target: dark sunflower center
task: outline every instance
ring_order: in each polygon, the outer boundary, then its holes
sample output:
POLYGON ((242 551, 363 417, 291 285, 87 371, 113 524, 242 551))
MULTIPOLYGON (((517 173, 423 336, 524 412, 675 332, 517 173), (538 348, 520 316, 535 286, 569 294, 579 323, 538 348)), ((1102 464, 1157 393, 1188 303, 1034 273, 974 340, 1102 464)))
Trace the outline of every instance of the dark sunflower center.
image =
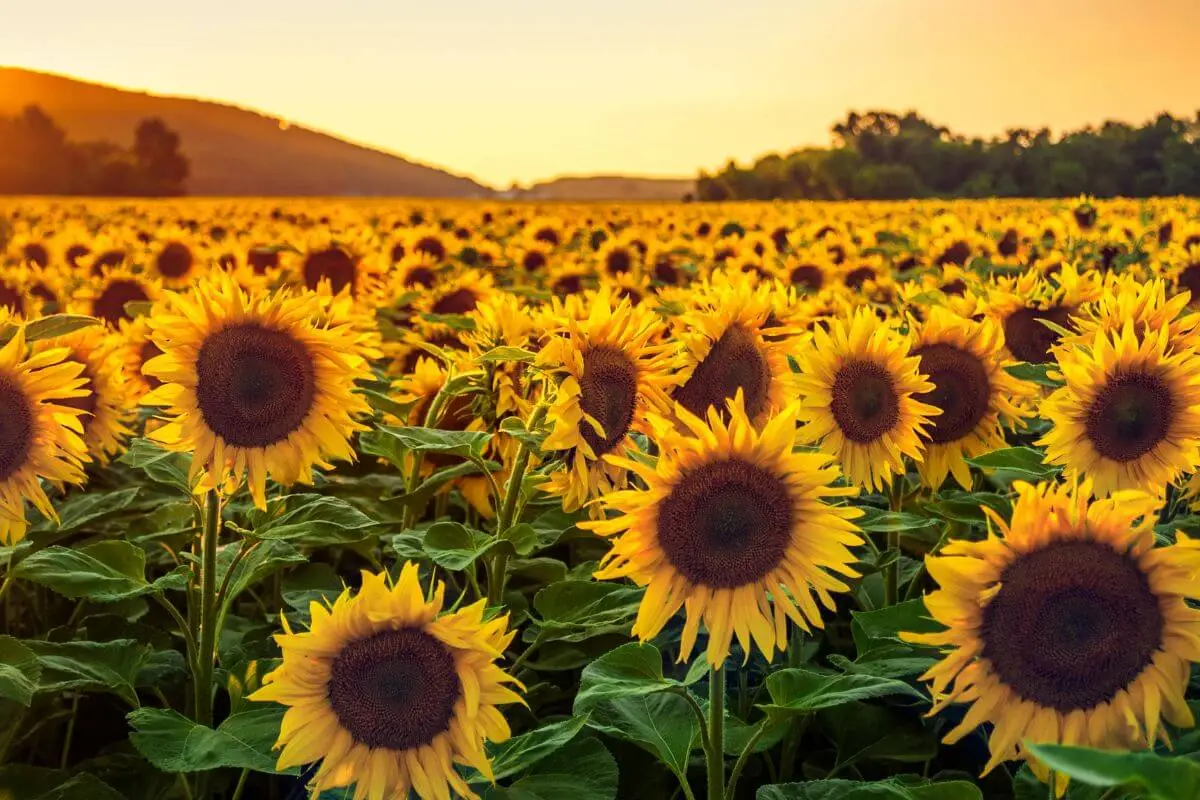
POLYGON ((971 254, 971 248, 966 242, 959 240, 955 241, 937 258, 936 263, 939 266, 953 265, 960 266, 964 265, 971 254))
POLYGON ((78 267, 78 259, 90 254, 91 249, 83 245, 76 244, 69 246, 64 255, 65 259, 70 266, 74 268, 78 267))
POLYGON ((794 520, 794 508, 788 488, 778 475, 748 462, 732 459, 705 464, 687 472, 659 507, 657 526, 659 544, 672 566, 693 583, 716 588, 733 588, 758 581, 781 563, 790 544, 794 520))
POLYGON ((625 273, 629 271, 632 265, 632 259, 630 253, 623 249, 614 249, 608 254, 605 265, 608 272, 613 275, 625 273))
POLYGON ((357 274, 357 266, 353 258, 345 251, 336 246, 310 254, 305 260, 303 266, 303 273, 306 286, 312 290, 316 290, 323 279, 327 279, 334 294, 349 286, 352 294, 355 290, 355 281, 357 274))
POLYGON ((655 280, 661 283, 669 285, 675 285, 679 282, 680 275, 679 271, 673 262, 668 256, 657 260, 653 271, 655 280))
POLYGON ((1082 206, 1074 210, 1074 216, 1079 227, 1085 230, 1091 229, 1095 225, 1097 218, 1097 212, 1095 208, 1091 206, 1082 206))
POLYGON ((1060 334, 1043 324, 1040 320, 1046 320, 1060 327, 1068 328, 1073 308, 1057 306, 1048 309, 1022 308, 1009 315, 1004 322, 1005 341, 1010 351, 1018 360, 1040 364, 1051 360, 1050 350, 1061 338, 1060 334))
POLYGON ((831 411, 840 430, 847 439, 859 443, 867 443, 875 441, 894 428, 899 418, 899 400, 890 374, 885 368, 876 363, 864 361, 851 361, 843 365, 838 371, 832 389, 831 411))
POLYGON ((92 272, 96 275, 100 275, 105 269, 119 266, 125 261, 125 252, 122 250, 109 250, 97 256, 93 263, 92 272))
POLYGON ((553 286, 553 291, 560 296, 564 296, 578 293, 583 290, 581 275, 566 275, 557 279, 553 286))
POLYGON ((966 283, 961 279, 955 279, 942 285, 939 289, 945 294, 951 296, 962 296, 965 294, 967 287, 966 283))
POLYGON ((984 365, 971 353, 950 344, 939 343, 916 349, 913 354, 920 358, 919 372, 927 377, 936 387, 930 392, 916 395, 917 399, 942 410, 942 414, 932 418, 932 427, 929 432, 932 443, 942 444, 957 441, 970 433, 986 414, 990 405, 991 386, 984 365))
POLYGON ((984 610, 981 629, 984 657, 990 661, 999 678, 1023 698, 1065 713, 1106 702, 1138 677, 1162 641, 1163 620, 1157 599, 1136 561, 1104 544, 1092 541, 1062 541, 1019 557, 1003 571, 1001 588, 984 610))
POLYGON ((248 262, 255 273, 261 275, 266 273, 270 269, 276 268, 279 263, 279 252, 273 249, 257 248, 252 248, 248 254, 248 262))
POLYGON ((522 265, 525 270, 530 271, 536 271, 541 269, 546 266, 547 261, 546 257, 540 250, 531 250, 526 253, 522 260, 522 265))
POLYGON ((1132 373, 1111 377, 1097 395, 1088 410, 1085 426, 1088 438, 1097 451, 1104 457, 1123 462, 1134 460, 1146 454, 1167 437, 1174 414, 1175 402, 1167 385, 1157 376, 1144 373, 1132 373))
POLYGON ((0 280, 0 308, 5 308, 17 314, 23 314, 25 310, 23 297, 15 288, 0 280))
POLYGON ((1190 296, 1189 303, 1193 305, 1200 305, 1200 262, 1189 265, 1180 271, 1177 280, 1177 284, 1190 292, 1190 296))
POLYGON ((435 282, 435 275, 433 271, 426 267, 416 267, 408 271, 404 281, 404 286, 420 286, 426 288, 431 288, 435 282))
POLYGON ((446 256, 446 249, 439 237, 427 236, 421 238, 414 246, 414 251, 427 254, 437 261, 442 261, 446 256))
POLYGON ((753 419, 766 408, 770 383, 770 372, 766 358, 760 351, 754 335, 738 324, 728 328, 712 347, 708 355, 698 365, 689 380, 674 392, 674 399, 694 414, 703 417, 711 405, 723 411, 727 400, 735 397, 738 389, 743 389, 746 414, 753 419))
POLYGON ((23 249, 23 255, 26 260, 35 264, 40 267, 46 267, 49 263, 50 258, 49 253, 46 247, 39 243, 27 243, 23 249))
POLYGON ((463 287, 442 297, 436 301, 432 307, 433 314, 465 314, 475 309, 478 301, 476 294, 468 288, 463 287))
POLYGON ((27 395, 12 377, 0 374, 0 482, 7 480, 25 464, 33 444, 34 432, 33 409, 27 395))
POLYGON ((125 309, 126 304, 132 302, 145 302, 149 300, 149 296, 141 284, 133 280, 120 279, 110 282, 96 298, 93 303, 93 314, 114 327, 122 320, 131 319, 131 315, 125 309))
POLYGON ((1173 222, 1168 221, 1159 227, 1158 234, 1158 242, 1160 246, 1165 246, 1171 241, 1173 234, 1173 222))
POLYGON ((821 269, 818 266, 810 264, 805 264, 795 267, 790 274, 790 280, 792 284, 810 291, 817 291, 821 289, 824 281, 824 276, 821 269))
POLYGON ((450 727, 455 705, 462 693, 453 654, 439 641, 416 627, 382 632, 347 644, 333 662, 329 684, 329 702, 342 727, 351 734, 356 742, 372 748, 407 750, 425 746, 450 727))
POLYGON ((162 250, 157 257, 156 266, 160 274, 171 279, 176 279, 184 277, 189 273, 194 261, 191 251, 184 244, 177 242, 170 242, 162 250))
POLYGON ((1017 253, 1019 245, 1018 233, 1015 229, 1009 228, 1005 233, 998 243, 997 248, 998 252, 1003 256, 1008 257, 1015 255, 1017 253))
POLYGON ((198 406, 208 427, 228 443, 240 447, 265 447, 283 440, 301 425, 312 407, 316 391, 314 362, 306 347, 288 334, 253 323, 243 323, 225 328, 209 336, 201 348, 196 362, 198 406))
POLYGON ((847 287, 853 289, 859 289, 867 281, 875 278, 875 271, 870 267, 866 266, 862 266, 849 271, 844 277, 844 282, 847 287))
POLYGON ((607 347, 593 347, 584 354, 584 369, 580 382, 582 410, 601 424, 605 435, 599 435, 591 425, 585 422, 580 422, 580 434, 597 456, 611 452, 627 433, 632 423, 637 393, 637 370, 628 357, 618 349, 607 347))
POLYGON ((390 253, 391 259, 393 263, 398 262, 404 258, 406 254, 406 249, 403 243, 397 243, 392 246, 390 253))

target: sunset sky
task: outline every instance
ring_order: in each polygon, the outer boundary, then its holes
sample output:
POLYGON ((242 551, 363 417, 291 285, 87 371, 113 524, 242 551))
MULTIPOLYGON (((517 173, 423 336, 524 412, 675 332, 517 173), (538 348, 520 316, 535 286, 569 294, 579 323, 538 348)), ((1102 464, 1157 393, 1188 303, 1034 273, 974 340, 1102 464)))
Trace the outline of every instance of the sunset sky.
POLYGON ((1190 115, 1200 106, 1200 5, 1196 0, 737 0, 459 0, 452 2, 401 0, 242 0, 181 4, 150 0, 1 0, 0 63, 58 72, 152 92, 210 98, 249 107, 503 186, 567 174, 691 175, 734 158, 745 161, 768 151, 829 143, 829 126, 852 108, 913 109, 962 133, 992 135, 1014 126, 1063 128, 1113 118, 1139 122, 1161 110, 1190 115))

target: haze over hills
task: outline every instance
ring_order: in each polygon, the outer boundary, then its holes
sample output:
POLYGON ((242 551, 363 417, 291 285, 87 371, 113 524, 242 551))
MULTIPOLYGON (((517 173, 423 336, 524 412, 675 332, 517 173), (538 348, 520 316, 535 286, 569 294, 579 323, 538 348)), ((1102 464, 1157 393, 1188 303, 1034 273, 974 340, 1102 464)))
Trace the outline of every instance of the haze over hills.
MULTIPOLYGON (((299 126, 282 123, 278 117, 213 101, 153 95, 15 67, 0 67, 0 115, 12 115, 28 105, 38 105, 76 141, 101 139, 128 145, 138 121, 157 116, 181 136, 183 151, 192 164, 187 193, 202 196, 398 196, 481 198, 498 196, 495 190, 470 178, 299 126)), ((535 185, 528 190, 502 195, 530 199, 678 199, 693 188, 694 181, 603 177, 562 178, 535 185)))

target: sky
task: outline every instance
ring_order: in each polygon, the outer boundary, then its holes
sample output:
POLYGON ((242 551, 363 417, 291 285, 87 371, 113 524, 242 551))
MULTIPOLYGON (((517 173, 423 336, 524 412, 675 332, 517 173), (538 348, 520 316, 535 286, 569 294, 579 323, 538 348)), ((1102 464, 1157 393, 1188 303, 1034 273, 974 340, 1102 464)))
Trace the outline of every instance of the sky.
POLYGON ((149 0, 0 0, 0 64, 39 69, 157 93, 212 99, 248 107, 504 187, 569 174, 684 176, 772 152, 830 143, 830 127, 852 109, 914 110, 967 135, 996 135, 1011 127, 1047 127, 1058 131, 1114 118, 1139 123, 1164 110, 1190 117, 1200 105, 1200 0, 341 0, 209 0, 189 4, 149 0))

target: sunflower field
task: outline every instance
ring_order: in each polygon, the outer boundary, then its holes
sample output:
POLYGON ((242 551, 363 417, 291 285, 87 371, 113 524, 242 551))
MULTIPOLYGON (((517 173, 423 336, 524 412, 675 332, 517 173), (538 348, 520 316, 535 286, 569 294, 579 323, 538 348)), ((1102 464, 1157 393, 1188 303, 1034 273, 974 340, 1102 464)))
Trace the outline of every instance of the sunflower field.
POLYGON ((242 200, 123 202, 4 200, 0 211, 0 800, 447 800, 879 800, 1200 798, 1200 336, 1200 200, 1101 201, 1078 200, 873 203, 542 205, 473 202, 242 200))

